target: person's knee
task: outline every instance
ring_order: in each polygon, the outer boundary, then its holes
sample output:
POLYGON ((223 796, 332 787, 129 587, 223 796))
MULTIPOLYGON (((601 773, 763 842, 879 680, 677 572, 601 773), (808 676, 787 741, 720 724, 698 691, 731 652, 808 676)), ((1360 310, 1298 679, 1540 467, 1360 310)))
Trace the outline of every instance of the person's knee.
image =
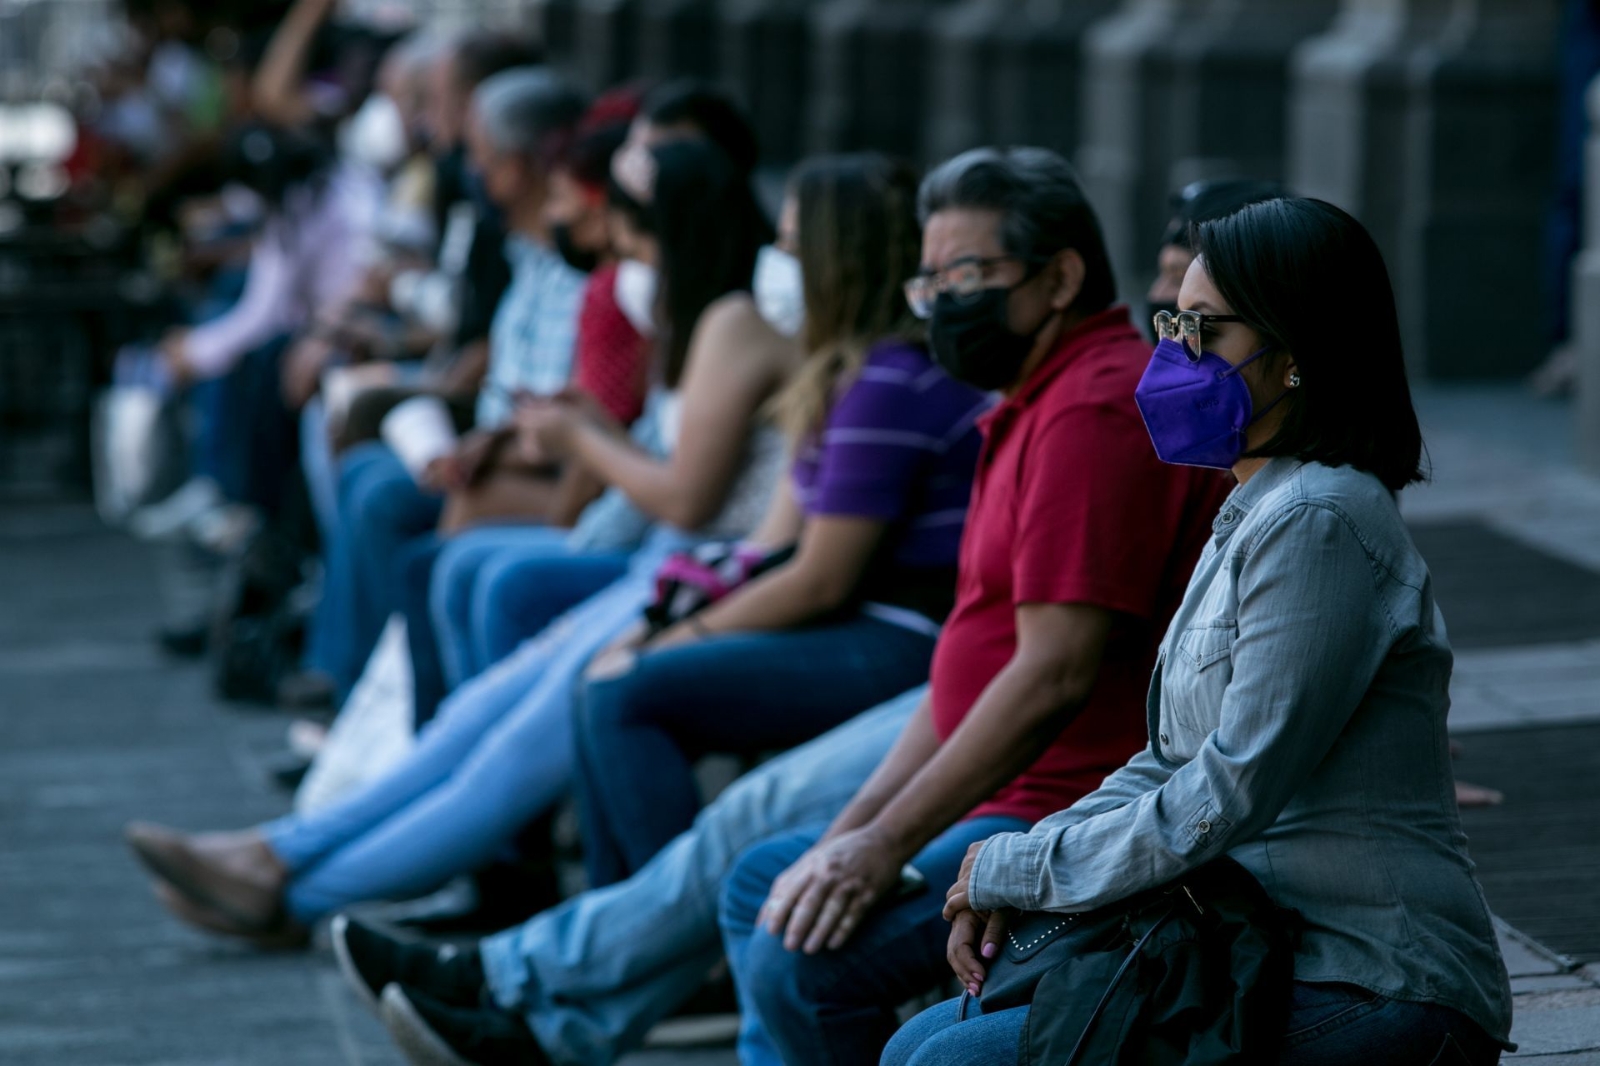
POLYGON ((770 934, 763 928, 757 928, 745 944, 740 971, 740 987, 750 1001, 744 1006, 753 1011, 771 1034, 794 1033, 796 1026, 805 1026, 815 1017, 821 1005, 850 999, 845 989, 849 979, 850 962, 845 954, 826 951, 813 955, 785 948, 781 935, 770 934))
POLYGON ((790 1013, 804 1008, 799 986, 799 968, 796 964, 802 956, 784 949, 782 939, 757 928, 746 945, 739 987, 751 1000, 743 1007, 753 1011, 769 1031, 775 1026, 781 1027, 790 1013))
POLYGON ((515 605, 524 593, 519 580, 521 559, 510 553, 492 555, 478 567, 471 585, 471 610, 475 617, 484 619, 486 624, 505 624, 517 614, 515 605))
POLYGON ((759 914, 774 881, 793 861, 795 846, 785 839, 774 839, 755 846, 744 853, 735 863, 723 882, 719 904, 719 917, 724 930, 735 936, 749 936, 756 928, 759 914))
POLYGON ((973 1054, 970 1034, 951 1028, 942 1028, 929 1033, 925 1030, 914 1030, 912 1022, 898 1032, 886 1048, 881 1060, 881 1066, 956 1066, 970 1061, 973 1054))
POLYGON ((393 527, 408 524, 408 518, 416 512, 423 501, 421 492, 408 475, 401 471, 395 476, 376 479, 367 491, 359 496, 358 508, 368 523, 379 523, 393 527))
POLYGON ((604 654, 592 662, 574 688, 574 709, 577 731, 584 744, 597 753, 613 749, 624 732, 640 723, 645 703, 637 686, 632 663, 608 663, 604 654), (596 677, 597 668, 602 672, 596 677))

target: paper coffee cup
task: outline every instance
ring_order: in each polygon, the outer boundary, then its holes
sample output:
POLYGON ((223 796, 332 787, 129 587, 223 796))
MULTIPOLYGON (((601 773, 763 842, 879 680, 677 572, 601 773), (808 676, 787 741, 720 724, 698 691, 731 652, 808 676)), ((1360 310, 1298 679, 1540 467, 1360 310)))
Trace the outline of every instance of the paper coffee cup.
POLYGON ((418 396, 405 401, 389 412, 380 425, 380 437, 394 452, 413 479, 419 479, 431 462, 450 454, 454 449, 458 439, 448 407, 441 399, 433 396, 418 396))

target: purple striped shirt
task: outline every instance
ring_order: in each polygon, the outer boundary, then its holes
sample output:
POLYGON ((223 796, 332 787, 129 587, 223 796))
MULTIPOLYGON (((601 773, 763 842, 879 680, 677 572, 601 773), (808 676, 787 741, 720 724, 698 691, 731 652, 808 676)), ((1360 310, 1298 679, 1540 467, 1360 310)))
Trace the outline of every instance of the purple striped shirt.
POLYGON ((885 521, 892 526, 878 557, 901 568, 925 570, 955 567, 981 441, 975 421, 991 404, 989 396, 954 380, 933 364, 923 348, 901 341, 881 342, 870 351, 862 369, 834 403, 821 433, 810 437, 799 450, 792 469, 796 497, 807 515, 860 516, 885 521))

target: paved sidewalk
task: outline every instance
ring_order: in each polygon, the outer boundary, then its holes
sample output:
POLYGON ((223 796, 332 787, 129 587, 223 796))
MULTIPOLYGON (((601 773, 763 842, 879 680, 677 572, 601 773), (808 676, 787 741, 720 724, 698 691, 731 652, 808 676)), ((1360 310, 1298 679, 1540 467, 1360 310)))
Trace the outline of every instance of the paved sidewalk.
MULTIPOLYGON (((401 1060, 379 1023, 358 1004, 326 952, 267 954, 193 934, 164 914, 119 839, 124 821, 138 816, 195 828, 242 826, 287 810, 287 800, 267 785, 260 759, 282 743, 285 717, 226 708, 211 699, 203 670, 164 662, 149 640, 158 609, 152 552, 99 528, 87 508, 0 509, 0 826, 0 1062, 8 1066, 400 1066, 401 1060)), ((731 1050, 652 1051, 628 1059, 628 1066, 732 1066, 731 1050)))
MULTIPOLYGON (((1407 491, 1403 498, 1407 519, 1415 524, 1476 521, 1499 535, 1600 575, 1600 482, 1577 471, 1573 460, 1571 407, 1568 403, 1536 399, 1515 386, 1422 388, 1417 396, 1435 474, 1432 484, 1407 491)), ((1458 649, 1452 692, 1451 729, 1466 745, 1460 774, 1470 780, 1475 732, 1600 722, 1600 634, 1585 639, 1524 645, 1517 634, 1507 633, 1509 646, 1458 649)), ((1580 965, 1507 929, 1502 929, 1502 945, 1512 977, 1516 1011, 1513 1036, 1520 1050, 1506 1061, 1565 1066, 1600 1064, 1600 964, 1580 965)), ((1575 603, 1559 589, 1543 590, 1507 588, 1508 598, 1552 596, 1548 609, 1600 608, 1592 602, 1575 603)), ((1502 813, 1515 819, 1518 797, 1511 794, 1502 813)), ((1498 561, 1483 559, 1486 582, 1498 561)), ((1587 583, 1577 582, 1584 598, 1593 595, 1587 583)), ((1448 622, 1452 605, 1442 602, 1448 622)))

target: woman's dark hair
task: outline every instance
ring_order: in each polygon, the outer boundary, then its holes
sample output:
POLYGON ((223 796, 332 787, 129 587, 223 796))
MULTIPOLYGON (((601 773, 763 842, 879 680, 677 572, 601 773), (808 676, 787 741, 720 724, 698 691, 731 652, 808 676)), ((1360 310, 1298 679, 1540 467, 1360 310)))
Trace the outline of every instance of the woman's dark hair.
POLYGON ((662 144, 651 150, 657 167, 649 209, 650 228, 659 243, 661 262, 657 301, 663 381, 668 388, 676 387, 682 375, 693 330, 705 308, 726 293, 749 290, 758 250, 772 239, 772 232, 753 196, 747 176, 738 170, 723 152, 709 141, 687 140, 662 144))
POLYGON ((1250 456, 1284 456, 1371 472, 1393 492, 1424 479, 1422 439, 1407 380, 1395 300, 1384 261, 1372 237, 1356 219, 1332 204, 1309 198, 1280 198, 1250 205, 1229 216, 1199 225, 1196 251, 1212 281, 1232 309, 1262 334, 1264 343, 1292 356, 1302 384, 1282 400, 1286 414, 1278 432, 1250 456))
POLYGON ((316 186, 329 174, 335 160, 333 146, 321 130, 313 126, 291 129, 264 124, 251 124, 237 131, 225 144, 221 157, 220 175, 223 181, 237 183, 255 192, 273 212, 283 209, 292 189, 316 186))
POLYGON ((746 114, 728 94, 710 84, 690 79, 682 79, 660 85, 645 96, 641 112, 651 123, 660 126, 691 126, 721 149, 738 170, 747 176, 755 169, 759 155, 758 140, 746 114))
POLYGON ((1247 179, 1218 179, 1192 182, 1171 197, 1170 205, 1172 216, 1160 242, 1162 246, 1174 245, 1192 251, 1194 228, 1201 223, 1228 216, 1251 204, 1290 195, 1290 190, 1278 182, 1247 179))
POLYGON ((625 142, 628 132, 628 123, 622 122, 581 129, 568 141, 556 163, 556 168, 566 171, 578 183, 590 189, 607 190, 610 183, 610 168, 613 155, 625 142))
POLYGON ((905 301, 902 284, 919 269, 921 234, 917 216, 918 175, 914 169, 875 152, 817 158, 802 165, 788 186, 798 205, 798 256, 801 266, 806 314, 803 337, 808 360, 772 404, 778 422, 795 438, 821 428, 840 383, 858 374, 873 343, 890 338, 920 341, 924 332, 905 301))
POLYGON ((628 84, 607 91, 592 101, 565 148, 557 165, 581 184, 591 189, 605 191, 609 185, 612 156, 625 142, 631 123, 639 112, 644 92, 638 84, 628 84))

